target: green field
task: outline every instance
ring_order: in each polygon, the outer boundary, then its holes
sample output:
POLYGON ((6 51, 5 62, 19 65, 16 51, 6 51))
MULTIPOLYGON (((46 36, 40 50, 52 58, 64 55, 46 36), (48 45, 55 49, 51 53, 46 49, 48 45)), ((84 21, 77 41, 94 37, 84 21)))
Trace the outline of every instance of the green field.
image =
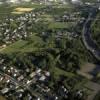
POLYGON ((48 27, 48 29, 68 29, 74 26, 74 23, 68 22, 53 22, 55 23, 50 23, 48 27))
POLYGON ((72 78, 73 77, 76 75, 70 72, 65 71, 59 68, 56 67, 52 69, 52 72, 54 72, 54 75, 55 79, 59 79, 59 78, 61 75, 72 78))
POLYGON ((2 50, 1 53, 6 54, 18 52, 23 52, 23 53, 27 52, 31 52, 36 51, 40 49, 42 49, 42 48, 44 44, 44 43, 40 37, 36 36, 34 34, 30 36, 28 40, 19 40, 16 42, 8 46, 4 49, 3 48, 3 52, 2 50))

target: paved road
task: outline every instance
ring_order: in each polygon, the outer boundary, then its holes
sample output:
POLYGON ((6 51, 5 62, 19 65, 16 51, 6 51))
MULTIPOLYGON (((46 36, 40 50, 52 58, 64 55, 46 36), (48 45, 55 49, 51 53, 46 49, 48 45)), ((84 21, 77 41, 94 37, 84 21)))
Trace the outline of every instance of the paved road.
POLYGON ((99 60, 100 60, 100 49, 99 49, 94 41, 91 36, 91 32, 90 27, 93 20, 94 20, 97 13, 95 8, 91 10, 93 11, 91 12, 90 13, 83 27, 82 36, 84 44, 89 51, 99 60))

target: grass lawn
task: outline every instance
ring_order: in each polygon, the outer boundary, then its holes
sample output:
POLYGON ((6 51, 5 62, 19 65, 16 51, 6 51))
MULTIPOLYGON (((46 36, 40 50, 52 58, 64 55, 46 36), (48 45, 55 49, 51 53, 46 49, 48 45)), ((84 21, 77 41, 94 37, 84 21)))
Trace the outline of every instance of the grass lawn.
POLYGON ((69 22, 53 22, 55 23, 50 23, 48 27, 48 29, 68 29, 72 27, 73 25, 73 23, 69 22))
POLYGON ((52 15, 48 14, 45 14, 40 16, 41 20, 49 22, 54 22, 54 19, 52 15))
POLYGON ((36 36, 34 34, 30 36, 28 40, 20 40, 10 45, 3 49, 0 53, 6 54, 20 52, 24 52, 22 53, 27 52, 31 52, 36 51, 42 49, 42 48, 44 44, 44 43, 40 37, 36 36))
POLYGON ((63 75, 67 77, 70 77, 71 78, 75 76, 76 75, 70 72, 67 72, 59 68, 56 67, 52 69, 51 70, 52 73, 53 71, 55 79, 59 79, 60 76, 63 75))
POLYGON ((10 45, 1 51, 1 53, 10 53, 19 52, 22 48, 24 46, 27 44, 27 41, 20 40, 10 45))
POLYGON ((14 7, 11 7, 7 5, 2 4, 4 5, 0 5, 0 19, 4 19, 5 17, 10 16, 11 12, 13 11, 14 7))
POLYGON ((42 3, 41 5, 37 3, 31 4, 33 3, 24 3, 17 6, 26 7, 27 7, 40 8, 45 7, 44 3, 43 5, 42 3))

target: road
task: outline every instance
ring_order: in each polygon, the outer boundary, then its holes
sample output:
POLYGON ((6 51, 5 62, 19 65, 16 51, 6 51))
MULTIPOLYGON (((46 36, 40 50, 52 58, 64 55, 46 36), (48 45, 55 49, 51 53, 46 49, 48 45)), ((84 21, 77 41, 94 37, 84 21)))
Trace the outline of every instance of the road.
POLYGON ((83 41, 85 46, 94 56, 96 58, 99 60, 100 60, 100 49, 99 49, 94 41, 91 36, 91 30, 90 29, 92 21, 95 19, 97 12, 95 7, 93 10, 92 8, 92 12, 90 12, 88 17, 83 27, 82 36, 83 41))

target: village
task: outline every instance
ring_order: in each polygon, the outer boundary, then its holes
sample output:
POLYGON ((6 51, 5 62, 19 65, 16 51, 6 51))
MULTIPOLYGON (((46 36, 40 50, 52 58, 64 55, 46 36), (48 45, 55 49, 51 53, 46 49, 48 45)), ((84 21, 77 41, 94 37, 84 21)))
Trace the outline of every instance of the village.
MULTIPOLYGON (((88 15, 92 8, 99 12, 99 6, 95 7, 95 3, 85 2, 85 3, 78 1, 66 2, 66 0, 59 0, 59 2, 56 0, 34 0, 30 3, 26 0, 24 5, 24 0, 21 1, 17 0, 16 1, 10 0, 10 1, 6 0, 7 6, 10 11, 6 16, 0 18, 0 96, 4 97, 4 100, 91 100, 95 100, 96 95, 97 97, 100 90, 99 79, 100 81, 100 75, 99 60, 95 58, 93 54, 88 50, 86 48, 84 44, 84 40, 82 36, 83 32, 84 25, 88 18, 88 15), (23 3, 22 7, 20 3, 23 3), (15 6, 11 6, 12 3, 15 6)), ((1 4, 4 2, 0 3, 1 4)))

